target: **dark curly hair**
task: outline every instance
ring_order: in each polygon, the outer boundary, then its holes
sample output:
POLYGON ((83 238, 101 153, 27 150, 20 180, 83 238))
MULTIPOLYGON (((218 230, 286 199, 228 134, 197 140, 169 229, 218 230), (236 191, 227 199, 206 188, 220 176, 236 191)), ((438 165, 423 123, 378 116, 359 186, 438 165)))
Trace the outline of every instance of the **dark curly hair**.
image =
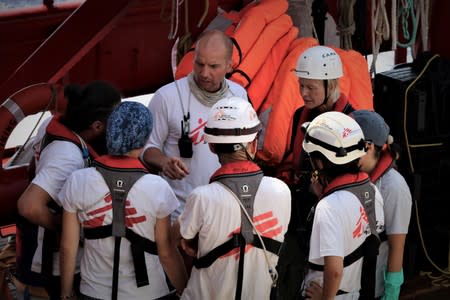
POLYGON ((61 118, 61 122, 67 127, 77 133, 88 128, 95 121, 100 121, 106 124, 107 119, 114 108, 117 105, 121 102, 121 95, 117 89, 107 82, 103 81, 94 81, 83 87, 76 84, 67 85, 64 90, 64 94, 68 102, 64 116, 61 118))

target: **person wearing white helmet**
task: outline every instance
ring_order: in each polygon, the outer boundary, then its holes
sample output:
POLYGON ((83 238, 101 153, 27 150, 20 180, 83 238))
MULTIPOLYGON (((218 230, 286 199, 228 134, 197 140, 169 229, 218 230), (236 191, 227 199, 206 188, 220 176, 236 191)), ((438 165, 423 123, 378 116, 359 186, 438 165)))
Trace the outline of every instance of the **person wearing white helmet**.
MULTIPOLYGON (((313 211, 313 217, 308 264, 308 270, 305 277, 302 290, 303 296, 312 299, 358 299, 361 289, 365 288, 371 278, 374 285, 375 263, 372 269, 365 267, 366 261, 375 261, 379 243, 378 233, 384 229, 383 201, 377 188, 370 182, 367 174, 360 171, 358 165, 359 159, 366 154, 364 136, 361 129, 354 119, 340 112, 326 112, 315 118, 312 122, 305 124, 306 130, 303 145, 304 149, 308 154, 314 171, 311 178, 312 185, 320 200, 313 211), (370 254, 367 250, 373 250, 370 254)), ((370 297, 361 295, 361 299, 373 299, 370 297)))
POLYGON ((295 112, 293 120, 293 131, 291 139, 291 149, 293 157, 293 167, 297 176, 302 167, 301 150, 302 152, 303 133, 300 126, 305 122, 310 121, 323 112, 332 111, 339 111, 349 115, 354 109, 343 94, 340 94, 339 85, 339 78, 343 76, 343 70, 342 63, 338 54, 331 48, 324 46, 316 46, 308 49, 299 56, 294 72, 299 79, 299 85, 300 93, 305 104, 295 112))
POLYGON ((382 116, 373 111, 365 110, 356 110, 351 115, 358 123, 362 129, 366 140, 367 154, 359 160, 360 169, 369 174, 371 180, 379 189, 384 201, 385 229, 385 233, 380 236, 382 242, 380 246, 377 264, 376 297, 384 297, 381 299, 393 300, 398 299, 400 292, 400 288, 404 280, 402 267, 405 242, 411 215, 412 199, 410 190, 404 178, 396 169, 395 163, 398 158, 398 145, 393 144, 393 138, 389 135, 390 129, 385 122, 382 116))
POLYGON ((298 280, 305 258, 301 255, 294 256, 290 253, 304 253, 308 251, 303 247, 305 243, 306 221, 308 213, 317 200, 316 196, 310 193, 310 178, 311 167, 302 148, 304 133, 301 127, 303 123, 310 121, 322 113, 329 111, 337 111, 348 114, 354 110, 344 95, 340 93, 339 84, 339 78, 343 76, 343 69, 340 57, 332 48, 324 46, 314 46, 306 50, 298 57, 296 65, 293 71, 298 78, 300 94, 305 104, 294 113, 292 121, 292 130, 289 148, 282 163, 277 168, 277 176, 289 185, 292 193, 292 215, 286 240, 287 245, 280 259, 280 268, 286 271, 281 271, 282 282, 288 282, 283 290, 289 294, 287 297, 296 292, 297 287, 291 288, 298 280))
POLYGON ((276 178, 264 176, 262 171, 253 161, 257 147, 257 135, 262 127, 255 111, 247 100, 237 97, 232 97, 217 102, 210 111, 205 130, 205 137, 212 152, 218 156, 221 166, 212 176, 209 184, 198 187, 188 196, 185 209, 179 218, 179 230, 182 237, 181 245, 186 252, 195 257, 194 266, 187 286, 180 299, 269 299, 272 287, 277 281, 277 272, 275 267, 290 217, 290 192, 286 184, 276 178))

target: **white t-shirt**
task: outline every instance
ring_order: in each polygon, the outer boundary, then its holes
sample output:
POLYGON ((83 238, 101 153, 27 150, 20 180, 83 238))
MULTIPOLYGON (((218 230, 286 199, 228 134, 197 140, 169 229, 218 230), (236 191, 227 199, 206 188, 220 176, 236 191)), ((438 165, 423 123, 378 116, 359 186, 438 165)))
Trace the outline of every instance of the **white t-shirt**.
MULTIPOLYGON (((387 235, 394 234, 407 234, 411 215, 412 200, 409 188, 403 176, 396 170, 392 168, 378 179, 375 184, 379 189, 384 201, 384 205, 385 227, 387 235)), ((384 274, 387 267, 387 263, 389 251, 389 246, 387 241, 384 241, 380 246, 377 262, 376 288, 375 297, 381 297, 384 293, 384 274)))
MULTIPOLYGON (((184 211, 179 218, 181 235, 186 239, 192 239, 199 233, 197 257, 202 257, 218 246, 230 239, 232 234, 239 231, 241 224, 241 210, 236 198, 221 184, 216 181, 208 185, 196 188, 188 197, 184 211)), ((253 221, 263 235, 283 242, 290 217, 290 190, 281 180, 264 176, 255 197, 254 204, 253 221)), ((237 280, 237 275, 239 259, 239 251, 237 250, 217 259, 210 267, 201 269, 193 268, 187 286, 182 295, 181 299, 234 299, 237 280)), ((272 280, 268 272, 268 267, 263 250, 252 246, 247 246, 244 264, 242 299, 269 299, 272 280)), ((276 266, 279 257, 267 251, 271 265, 276 266)))
MULTIPOLYGON (((36 153, 36 174, 32 183, 40 187, 48 193, 56 203, 60 204, 58 200, 58 194, 66 180, 74 171, 85 167, 85 163, 83 159, 81 151, 78 146, 71 142, 55 140, 48 144, 41 153, 36 153)), ((32 261, 31 270, 40 273, 42 264, 42 248, 45 228, 39 226, 38 231, 38 236, 37 247, 32 261)), ((59 252, 54 252, 53 261, 53 275, 59 276, 59 252)), ((45 130, 39 130, 40 135, 45 134, 45 130)), ((42 141, 42 136, 36 138, 42 141)))
MULTIPOLYGON (((190 173, 183 180, 172 180, 165 177, 174 191, 180 202, 180 206, 172 217, 176 218, 183 210, 185 201, 188 195, 195 187, 207 184, 214 171, 220 167, 217 156, 210 151, 208 146, 204 139, 204 128, 211 108, 200 103, 190 91, 187 77, 177 80, 177 84, 182 98, 181 101, 175 83, 173 82, 162 87, 157 91, 150 102, 149 107, 154 119, 154 126, 146 148, 151 147, 155 147, 159 149, 166 155, 170 157, 180 157, 178 142, 181 136, 181 123, 184 114, 190 113, 190 127, 189 136, 193 142, 193 158, 182 158, 183 162, 187 165, 190 173)), ((239 85, 231 81, 227 80, 229 87, 229 91, 228 96, 239 96, 247 99, 246 90, 239 85)))
MULTIPOLYGON (((111 197, 107 186, 102 176, 93 167, 75 171, 67 181, 60 193, 59 198, 64 209, 70 212, 77 212, 78 218, 83 227, 95 227, 112 224, 112 214, 111 197)), ((148 174, 140 178, 130 190, 127 198, 126 217, 127 227, 145 238, 155 241, 155 229, 156 218, 163 218, 167 216, 179 206, 178 201, 167 183, 158 176, 148 174)), ((92 297, 104 299, 110 299, 111 295, 114 248, 114 237, 96 240, 84 239, 84 252, 81 262, 81 277, 80 290, 82 294, 92 297)), ((123 237, 120 248, 120 261, 118 291, 118 299, 152 299, 166 295, 169 291, 165 278, 164 271, 157 256, 145 252, 145 257, 149 280, 149 285, 137 288, 135 278, 135 272, 132 259, 129 241, 123 237)))
MULTIPOLYGON (((315 264, 324 265, 324 257, 329 256, 338 256, 343 258, 351 253, 362 244, 370 233, 370 227, 364 209, 359 200, 353 193, 345 190, 338 190, 319 201, 315 210, 313 225, 310 243, 309 261, 315 264)), ((357 299, 359 295, 362 264, 362 258, 349 266, 344 267, 343 274, 339 289, 349 293, 337 296, 336 299, 357 299)), ((373 185, 375 189, 375 211, 377 223, 377 231, 382 231, 384 227, 383 200, 377 188, 373 185)), ((305 277, 304 286, 308 287, 311 281, 315 281, 323 285, 323 271, 309 270, 305 277)))

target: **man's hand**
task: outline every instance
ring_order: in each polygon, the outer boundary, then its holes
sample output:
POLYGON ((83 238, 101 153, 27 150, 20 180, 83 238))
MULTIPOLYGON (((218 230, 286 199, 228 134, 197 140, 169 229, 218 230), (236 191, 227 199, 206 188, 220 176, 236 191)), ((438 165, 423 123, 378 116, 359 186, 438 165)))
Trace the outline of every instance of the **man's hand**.
POLYGON ((153 168, 153 169, 161 172, 170 179, 182 179, 189 174, 189 170, 182 160, 178 157, 169 157, 162 153, 159 149, 154 147, 150 147, 145 150, 143 154, 142 160, 147 168, 153 168))
POLYGON ((187 167, 181 159, 176 157, 167 157, 162 164, 162 171, 164 175, 171 179, 182 179, 189 174, 189 171, 187 167))

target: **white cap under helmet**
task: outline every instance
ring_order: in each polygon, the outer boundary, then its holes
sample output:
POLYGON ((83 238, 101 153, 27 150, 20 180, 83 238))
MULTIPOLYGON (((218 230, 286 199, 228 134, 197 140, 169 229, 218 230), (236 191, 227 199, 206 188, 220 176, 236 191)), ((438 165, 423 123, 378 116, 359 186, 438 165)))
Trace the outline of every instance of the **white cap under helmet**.
POLYGON ((261 127, 261 124, 255 111, 249 101, 246 100, 239 97, 234 96, 232 97, 223 99, 214 104, 210 111, 205 129, 205 141, 209 143, 226 144, 245 143, 253 141, 261 127))
POLYGON ((339 56, 332 48, 324 46, 315 46, 308 49, 301 54, 297 60, 295 72, 297 76, 301 78, 312 79, 326 80, 331 79, 335 79, 339 78, 343 76, 342 64, 341 60, 339 56))
POLYGON ((365 155, 365 146, 363 133, 359 125, 354 119, 343 113, 333 111, 323 113, 315 118, 313 121, 306 125, 307 127, 305 137, 303 143, 303 148, 307 153, 311 153, 317 151, 321 153, 331 162, 338 165, 346 164, 365 155))

